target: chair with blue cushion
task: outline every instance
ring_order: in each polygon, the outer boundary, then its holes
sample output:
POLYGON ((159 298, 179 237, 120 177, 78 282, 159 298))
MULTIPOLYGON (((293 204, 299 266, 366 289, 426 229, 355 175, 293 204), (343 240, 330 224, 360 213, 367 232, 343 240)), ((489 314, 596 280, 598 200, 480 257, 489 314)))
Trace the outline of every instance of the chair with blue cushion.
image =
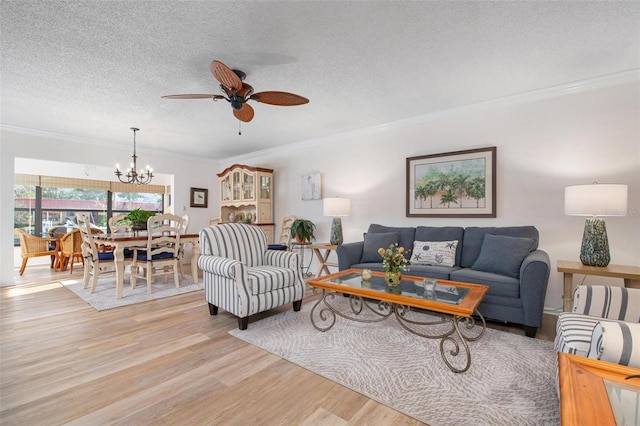
POLYGON ((241 223, 227 223, 206 228, 200 231, 199 243, 202 253, 198 260, 198 266, 202 269, 205 286, 205 298, 209 305, 210 315, 216 315, 221 308, 238 317, 239 330, 247 329, 249 316, 293 302, 294 311, 300 310, 305 290, 305 282, 302 274, 299 254, 288 251, 272 250, 267 249, 267 237, 260 227, 241 223))
POLYGON ((98 279, 105 274, 115 274, 116 271, 113 252, 104 252, 100 251, 97 244, 93 238, 93 234, 89 218, 84 215, 77 215, 78 227, 82 240, 82 250, 84 261, 84 288, 88 287, 91 280, 91 293, 94 293, 97 287, 98 279))
POLYGON ((153 281, 156 276, 165 276, 165 282, 169 274, 174 276, 175 288, 179 288, 179 266, 181 246, 180 237, 183 231, 183 217, 172 214, 163 214, 150 217, 147 222, 147 230, 148 236, 146 245, 133 248, 133 257, 130 278, 132 289, 136 286, 137 277, 147 281, 147 291, 151 295, 153 281))
POLYGON ((556 329, 555 348, 556 352, 563 352, 628 366, 640 369, 640 289, 609 286, 578 286, 574 292, 572 311, 559 314, 556 329))

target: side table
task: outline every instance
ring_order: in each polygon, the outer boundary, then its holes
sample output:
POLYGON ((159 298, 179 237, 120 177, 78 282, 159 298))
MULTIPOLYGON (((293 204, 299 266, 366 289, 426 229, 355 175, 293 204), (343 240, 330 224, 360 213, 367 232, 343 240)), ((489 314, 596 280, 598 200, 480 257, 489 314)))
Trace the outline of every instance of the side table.
POLYGON ((571 310, 572 306, 573 280, 573 274, 610 277, 615 278, 623 278, 625 287, 640 288, 640 267, 627 265, 610 265, 603 267, 587 266, 578 261, 571 261, 557 260, 557 271, 564 273, 563 284, 563 309, 566 313, 571 310))
POLYGON ((338 267, 338 264, 334 262, 329 262, 328 259, 332 251, 336 251, 338 246, 327 243, 318 243, 306 246, 312 249, 319 263, 319 269, 316 278, 321 277, 324 273, 324 275, 328 275, 331 273, 328 267, 338 267))

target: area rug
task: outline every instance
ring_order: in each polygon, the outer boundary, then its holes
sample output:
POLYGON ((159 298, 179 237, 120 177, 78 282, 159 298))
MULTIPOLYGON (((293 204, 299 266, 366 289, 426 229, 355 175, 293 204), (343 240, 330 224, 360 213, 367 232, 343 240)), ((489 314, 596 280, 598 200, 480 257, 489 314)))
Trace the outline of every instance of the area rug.
POLYGON ((135 290, 131 288, 128 278, 125 278, 125 282, 123 288, 123 297, 120 299, 116 299, 116 283, 115 276, 106 276, 99 279, 95 293, 91 293, 91 288, 84 289, 84 284, 83 279, 65 280, 59 282, 63 285, 99 311, 148 301, 200 290, 204 288, 204 283, 194 284, 191 276, 186 274, 180 281, 180 287, 176 288, 171 276, 166 284, 163 277, 158 277, 152 287, 152 294, 147 294, 146 280, 138 280, 135 290))
MULTIPOLYGON (((324 333, 317 330, 310 323, 310 311, 315 301, 304 303, 301 312, 286 311, 250 324, 247 330, 230 330, 230 334, 429 425, 560 425, 559 405, 555 384, 554 350, 552 342, 539 340, 491 329, 478 341, 470 342, 472 361, 470 369, 463 373, 452 373, 440 357, 439 341, 418 337, 404 330, 393 317, 379 323, 360 323, 337 318, 334 327, 324 333)), ((344 305, 349 301, 345 298, 336 298, 338 303, 344 305)))

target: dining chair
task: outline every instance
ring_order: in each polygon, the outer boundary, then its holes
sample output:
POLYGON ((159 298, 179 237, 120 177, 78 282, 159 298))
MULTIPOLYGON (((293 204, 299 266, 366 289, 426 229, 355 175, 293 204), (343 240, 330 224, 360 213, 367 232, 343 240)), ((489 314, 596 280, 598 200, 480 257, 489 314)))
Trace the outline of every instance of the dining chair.
POLYGON ((53 268, 57 262, 58 252, 58 246, 55 239, 47 238, 42 238, 28 233, 21 229, 16 229, 13 231, 19 235, 20 242, 22 262, 19 274, 23 276, 27 263, 28 259, 36 257, 47 256, 51 256, 51 267, 53 268))
POLYGON ((66 270, 70 262, 70 272, 73 273, 74 264, 77 260, 84 264, 84 260, 82 250, 83 239, 79 229, 74 229, 74 230, 63 235, 60 239, 60 249, 58 265, 60 271, 66 270))
MULTIPOLYGON (((185 244, 182 242, 180 243, 179 256, 179 261, 178 259, 180 278, 184 279, 183 265, 184 253, 184 248, 185 244)), ((186 214, 181 217, 183 218, 182 229, 181 235, 185 235, 187 232, 189 224, 189 216, 186 214)))
POLYGON ((91 280, 91 294, 96 291, 98 279, 103 275, 109 273, 115 273, 116 270, 114 260, 114 256, 113 252, 103 252, 99 250, 98 245, 93 238, 94 232, 88 231, 95 229, 91 227, 89 217, 79 214, 77 218, 79 227, 78 230, 81 236, 82 242, 82 250, 84 262, 84 287, 86 290, 91 280))
MULTIPOLYGON (((70 267, 70 273, 73 273, 73 269, 75 261, 78 260, 84 265, 84 258, 82 244, 83 246, 83 238, 78 227, 72 231, 63 235, 60 239, 60 250, 58 264, 60 271, 66 270, 69 265, 70 267)), ((100 234, 104 232, 101 229, 90 227, 91 234, 100 234)))
POLYGON ((124 232, 128 232, 130 227, 129 223, 125 221, 127 215, 116 215, 118 216, 113 216, 109 218, 108 222, 109 232, 112 233, 124 232))
POLYGON ((147 284, 147 292, 151 294, 153 281, 156 276, 165 276, 165 283, 169 275, 173 275, 176 288, 179 288, 179 272, 180 238, 183 228, 184 217, 172 214, 162 214, 150 217, 147 222, 148 236, 146 245, 133 248, 133 257, 130 276, 131 285, 134 289, 138 278, 146 280, 147 284))

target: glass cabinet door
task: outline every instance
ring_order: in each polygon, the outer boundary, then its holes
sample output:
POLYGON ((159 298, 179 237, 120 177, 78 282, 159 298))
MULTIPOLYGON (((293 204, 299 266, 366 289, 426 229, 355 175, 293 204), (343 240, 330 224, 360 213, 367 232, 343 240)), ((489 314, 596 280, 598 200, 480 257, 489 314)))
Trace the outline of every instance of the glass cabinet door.
POLYGON ((254 188, 254 174, 250 173, 243 172, 243 185, 242 190, 243 188, 242 199, 245 200, 251 200, 255 199, 254 188))
POLYGON ((241 172, 237 171, 232 173, 232 198, 234 201, 242 199, 241 198, 241 190, 240 173, 241 172))
POLYGON ((230 201, 231 197, 231 191, 230 178, 231 177, 227 176, 225 178, 221 180, 220 185, 221 183, 220 191, 221 197, 221 201, 230 201))
POLYGON ((260 176, 260 199, 271 199, 271 177, 269 176, 264 175, 260 176))

